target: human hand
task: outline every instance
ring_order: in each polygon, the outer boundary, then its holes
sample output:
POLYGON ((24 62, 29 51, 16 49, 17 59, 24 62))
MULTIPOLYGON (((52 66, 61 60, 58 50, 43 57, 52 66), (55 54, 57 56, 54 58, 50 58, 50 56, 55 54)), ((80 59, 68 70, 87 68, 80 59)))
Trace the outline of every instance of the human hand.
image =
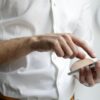
POLYGON ((79 79, 80 83, 84 84, 85 85, 90 87, 91 86, 95 85, 96 83, 100 83, 100 61, 97 61, 95 65, 95 67, 91 68, 88 66, 81 69, 80 68, 79 77, 80 75, 79 79))
POLYGON ((85 54, 80 50, 76 47, 80 47, 86 51, 91 57, 95 57, 95 56, 92 50, 87 43, 83 40, 82 40, 79 38, 70 34, 50 34, 48 35, 34 36, 33 35, 32 40, 35 40, 35 42, 33 42, 32 47, 34 51, 42 51, 40 52, 52 50, 53 51, 58 55, 56 56, 67 58, 72 58, 76 57, 80 59, 84 59, 85 58, 85 54))

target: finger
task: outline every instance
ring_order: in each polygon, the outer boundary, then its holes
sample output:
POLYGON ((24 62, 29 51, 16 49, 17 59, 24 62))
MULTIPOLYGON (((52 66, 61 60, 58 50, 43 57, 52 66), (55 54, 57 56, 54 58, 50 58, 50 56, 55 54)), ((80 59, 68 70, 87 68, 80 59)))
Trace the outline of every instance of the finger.
POLYGON ((85 78, 87 83, 91 86, 93 86, 95 84, 92 73, 88 66, 86 68, 85 66, 86 77, 85 78))
POLYGON ((58 38, 60 44, 64 53, 65 53, 64 56, 65 57, 71 57, 73 54, 73 52, 69 45, 67 44, 64 38, 60 35, 58 38))
POLYGON ((60 44, 59 44, 58 40, 52 41, 53 43, 53 47, 52 47, 57 55, 57 56, 62 57, 64 56, 64 53, 62 49, 60 44))
POLYGON ((86 56, 84 52, 83 54, 83 50, 82 52, 79 48, 78 51, 78 53, 76 57, 82 59, 84 59, 86 56))
POLYGON ((69 46, 73 52, 73 55, 70 57, 72 58, 76 57, 78 53, 78 51, 77 47, 73 42, 70 36, 68 35, 62 35, 64 38, 66 42, 69 46))
POLYGON ((92 67, 91 70, 93 77, 94 81, 98 80, 97 79, 97 76, 96 67, 92 67))
POLYGON ((96 72, 96 80, 100 80, 100 62, 99 60, 96 64, 95 70, 96 72))
POLYGON ((86 75, 84 72, 85 72, 83 67, 82 69, 80 69, 79 75, 79 79, 80 83, 84 84, 85 83, 85 79, 86 75))
POLYGON ((92 49, 91 50, 90 46, 86 43, 87 42, 80 39, 77 37, 72 36, 72 38, 75 44, 84 49, 91 57, 95 58, 96 56, 92 49))

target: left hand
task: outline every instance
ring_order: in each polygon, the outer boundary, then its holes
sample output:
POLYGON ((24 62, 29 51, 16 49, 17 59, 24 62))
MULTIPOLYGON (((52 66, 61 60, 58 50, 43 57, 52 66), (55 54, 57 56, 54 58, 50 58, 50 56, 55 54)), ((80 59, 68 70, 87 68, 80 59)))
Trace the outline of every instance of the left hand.
POLYGON ((79 75, 79 79, 80 83, 82 83, 84 85, 89 87, 95 85, 96 83, 100 83, 100 61, 99 61, 95 64, 97 65, 93 68, 89 68, 89 66, 86 67, 80 70, 79 75))

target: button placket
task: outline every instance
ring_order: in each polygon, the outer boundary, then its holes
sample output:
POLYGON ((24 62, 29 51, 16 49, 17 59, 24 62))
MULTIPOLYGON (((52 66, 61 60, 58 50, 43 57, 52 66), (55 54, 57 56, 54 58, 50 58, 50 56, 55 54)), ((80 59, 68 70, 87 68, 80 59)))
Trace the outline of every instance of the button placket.
MULTIPOLYGON (((56 21, 57 17, 57 12, 56 14, 57 10, 57 5, 55 0, 51 0, 52 4, 51 3, 52 7, 52 11, 53 25, 53 33, 56 34, 57 32, 57 19, 56 21)), ((58 97, 59 99, 59 95, 58 82, 58 75, 59 71, 58 67, 56 63, 57 61, 57 56, 56 58, 55 53, 51 53, 51 61, 54 66, 55 66, 56 70, 56 75, 55 73, 56 81, 56 88, 58 97)))
POLYGON ((52 11, 53 23, 53 30, 55 34, 57 31, 57 23, 56 25, 57 21, 56 18, 57 20, 57 5, 56 7, 57 3, 56 5, 56 0, 51 0, 52 4, 52 11))

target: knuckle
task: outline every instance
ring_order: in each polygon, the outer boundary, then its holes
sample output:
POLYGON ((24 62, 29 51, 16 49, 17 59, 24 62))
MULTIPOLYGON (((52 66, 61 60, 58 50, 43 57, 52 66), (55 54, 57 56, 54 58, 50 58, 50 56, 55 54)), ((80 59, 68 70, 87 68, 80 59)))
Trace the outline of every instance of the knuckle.
POLYGON ((74 50, 73 52, 75 57, 76 56, 78 55, 78 50, 74 50))
POLYGON ((57 39, 61 41, 63 41, 64 38, 60 35, 59 35, 57 39))
POLYGON ((72 37, 68 34, 64 34, 64 37, 68 40, 72 39, 70 38, 72 37))
POLYGON ((53 42, 54 46, 57 46, 59 42, 58 41, 56 38, 53 42))

